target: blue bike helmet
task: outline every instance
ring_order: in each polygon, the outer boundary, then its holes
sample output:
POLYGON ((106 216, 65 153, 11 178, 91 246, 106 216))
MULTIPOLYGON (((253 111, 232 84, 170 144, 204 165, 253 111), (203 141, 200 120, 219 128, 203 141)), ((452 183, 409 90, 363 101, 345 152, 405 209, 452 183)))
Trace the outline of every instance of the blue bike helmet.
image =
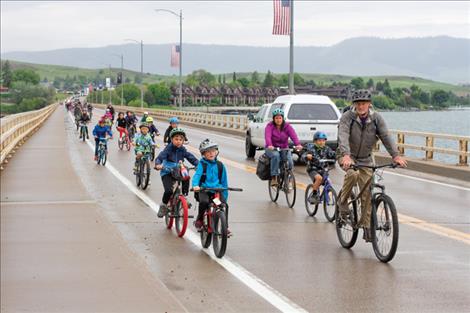
POLYGON ((280 108, 278 108, 274 110, 273 109, 272 114, 273 118, 278 115, 280 115, 284 117, 284 110, 280 108))
POLYGON ((314 141, 320 139, 328 140, 327 139, 327 137, 325 133, 321 131, 316 131, 318 132, 315 132, 313 139, 314 141))
POLYGON ((169 119, 169 123, 174 123, 178 124, 179 123, 179 119, 177 117, 173 117, 169 119))

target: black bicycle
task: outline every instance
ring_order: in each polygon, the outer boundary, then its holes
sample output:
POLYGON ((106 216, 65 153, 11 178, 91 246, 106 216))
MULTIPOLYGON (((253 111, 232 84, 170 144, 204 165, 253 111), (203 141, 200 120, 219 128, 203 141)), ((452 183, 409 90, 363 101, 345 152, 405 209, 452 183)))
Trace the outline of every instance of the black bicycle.
MULTIPOLYGON (((289 208, 291 208, 294 206, 296 199, 296 183, 294 174, 292 169, 290 168, 287 160, 285 161, 281 159, 280 170, 280 174, 278 177, 278 182, 276 185, 272 185, 272 181, 273 180, 269 179, 268 184, 269 193, 271 201, 276 202, 279 196, 280 191, 284 192, 286 196, 286 200, 288 204, 289 208)), ((276 148, 275 150, 280 152, 283 151, 287 151, 290 149, 284 149, 276 148)))
MULTIPOLYGON (((359 199, 366 189, 369 188, 371 195, 371 206, 370 234, 374 252, 377 258, 382 262, 386 263, 393 259, 398 246, 399 230, 397 211, 393 200, 385 192, 385 186, 378 183, 382 179, 382 172, 378 169, 389 168, 396 168, 397 164, 386 164, 378 166, 352 165, 353 170, 361 168, 368 168, 372 169, 372 176, 359 192, 351 194, 351 199, 348 203, 348 213, 342 216, 340 216, 338 203, 335 210, 337 235, 340 243, 343 247, 348 249, 354 246, 357 239, 359 225, 358 213, 359 205, 359 199)), ((341 200, 341 190, 337 198, 341 200)))
MULTIPOLYGON (((209 207, 204 213, 203 220, 203 225, 200 231, 201 245, 202 243, 203 248, 208 248, 212 242, 214 253, 218 258, 222 258, 226 251, 228 235, 228 224, 226 212, 227 208, 227 204, 222 202, 220 199, 221 198, 220 193, 227 190, 232 191, 244 191, 240 188, 232 188, 201 188, 199 192, 213 192, 215 193, 211 200, 209 207)), ((191 191, 195 191, 192 188, 191 191)))
POLYGON ((150 164, 151 152, 145 152, 140 159, 136 161, 136 171, 135 169, 136 183, 137 187, 139 187, 144 190, 148 187, 150 179, 151 169, 150 164))

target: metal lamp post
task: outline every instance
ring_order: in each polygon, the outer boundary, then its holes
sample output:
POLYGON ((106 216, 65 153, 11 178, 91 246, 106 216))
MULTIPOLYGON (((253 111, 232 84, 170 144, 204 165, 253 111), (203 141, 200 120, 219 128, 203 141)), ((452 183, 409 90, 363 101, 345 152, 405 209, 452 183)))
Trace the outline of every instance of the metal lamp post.
POLYGON ((137 43, 140 44, 141 50, 141 80, 142 78, 141 87, 141 108, 143 108, 143 40, 139 41, 134 39, 124 39, 127 41, 132 41, 137 43))
POLYGON ((183 19, 182 10, 180 10, 179 14, 171 10, 165 9, 158 9, 154 10, 157 12, 161 12, 161 11, 165 12, 170 13, 178 17, 179 17, 180 27, 180 35, 179 54, 179 107, 181 111, 182 109, 182 49, 182 21, 183 19))
POLYGON ((121 106, 123 106, 123 84, 124 80, 123 71, 123 54, 120 55, 116 54, 111 54, 118 57, 121 59, 121 106))

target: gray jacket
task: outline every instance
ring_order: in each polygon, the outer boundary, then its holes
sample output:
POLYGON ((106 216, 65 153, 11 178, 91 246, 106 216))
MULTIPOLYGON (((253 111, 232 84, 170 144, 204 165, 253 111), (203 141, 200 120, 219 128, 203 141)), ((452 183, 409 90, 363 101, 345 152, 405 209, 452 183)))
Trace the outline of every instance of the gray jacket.
POLYGON ((395 143, 389 134, 386 124, 382 116, 372 110, 371 109, 363 129, 360 118, 353 109, 343 114, 340 120, 338 135, 338 158, 348 154, 356 163, 365 165, 373 163, 372 151, 378 139, 381 140, 389 154, 393 157, 399 155, 397 148, 395 143))

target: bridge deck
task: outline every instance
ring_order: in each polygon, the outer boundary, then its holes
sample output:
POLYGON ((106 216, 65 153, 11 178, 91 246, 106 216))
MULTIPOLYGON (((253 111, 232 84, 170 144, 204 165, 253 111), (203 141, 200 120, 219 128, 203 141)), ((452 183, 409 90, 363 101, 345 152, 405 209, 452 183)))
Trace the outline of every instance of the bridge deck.
MULTIPOLYGON (((243 141, 236 137, 189 127, 190 151, 195 152, 199 142, 206 137, 211 137, 220 143, 221 156, 228 169, 230 185, 245 188, 244 192, 230 194, 230 226, 234 236, 228 240, 227 258, 220 264, 203 252, 192 230, 181 240, 165 229, 163 223, 148 204, 159 203, 163 189, 157 172, 152 172, 152 186, 143 193, 133 190, 132 153, 117 150, 117 140, 110 141, 109 164, 104 168, 93 163, 90 146, 78 141, 70 119, 59 109, 40 131, 19 150, 1 176, 2 190, 1 224, 2 228, 2 311, 25 309, 49 311, 145 311, 152 307, 154 311, 272 311, 284 308, 278 300, 285 300, 288 307, 320 312, 420 312, 467 311, 470 304, 470 218, 469 214, 470 186, 452 181, 435 182, 435 177, 421 174, 417 181, 412 172, 403 170, 384 175, 388 192, 394 199, 401 216, 399 248, 394 260, 386 266, 377 261, 370 246, 360 240, 351 251, 340 248, 334 226, 326 221, 321 211, 316 218, 308 217, 303 206, 303 190, 298 190, 295 209, 288 209, 282 194, 277 204, 269 202, 266 183, 260 182, 252 172, 255 163, 244 158, 243 141), (264 288, 248 288, 246 283, 258 278, 268 286, 264 288)), ((295 167, 296 177, 301 186, 309 183, 303 167, 295 167)), ((331 176, 336 187, 341 184, 342 172, 334 169, 331 176)), ((167 125, 158 123, 161 132, 167 125)))

